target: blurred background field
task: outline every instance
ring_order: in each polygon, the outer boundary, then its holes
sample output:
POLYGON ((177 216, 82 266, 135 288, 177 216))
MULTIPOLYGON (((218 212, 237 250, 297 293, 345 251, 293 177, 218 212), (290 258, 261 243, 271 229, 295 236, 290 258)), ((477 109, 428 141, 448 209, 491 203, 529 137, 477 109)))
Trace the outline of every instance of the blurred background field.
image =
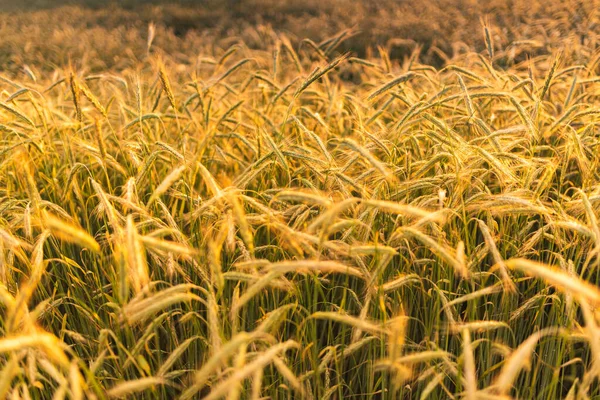
POLYGON ((155 48, 167 51, 182 62, 189 62, 189 55, 200 54, 204 49, 225 47, 242 38, 249 48, 265 49, 272 45, 274 39, 268 28, 287 35, 295 45, 308 38, 318 43, 345 30, 352 30, 353 34, 340 44, 338 51, 351 51, 361 57, 376 53, 378 45, 384 47, 393 59, 401 59, 420 47, 421 61, 440 67, 449 59, 472 48, 484 49, 480 18, 484 16, 489 22, 495 44, 500 50, 520 41, 528 41, 515 51, 514 59, 498 60, 499 64, 509 65, 514 62, 568 48, 574 43, 595 49, 596 39, 598 2, 587 0, 548 1, 540 0, 439 0, 418 2, 402 0, 305 0, 241 0, 153 1, 125 0, 121 2, 90 0, 71 1, 59 0, 16 1, 4 0, 0 6, 0 33, 3 39, 0 45, 0 69, 16 70, 24 63, 47 68, 64 64, 68 57, 96 70, 109 68, 122 69, 134 66, 145 57, 149 23, 155 23, 157 28, 155 48))

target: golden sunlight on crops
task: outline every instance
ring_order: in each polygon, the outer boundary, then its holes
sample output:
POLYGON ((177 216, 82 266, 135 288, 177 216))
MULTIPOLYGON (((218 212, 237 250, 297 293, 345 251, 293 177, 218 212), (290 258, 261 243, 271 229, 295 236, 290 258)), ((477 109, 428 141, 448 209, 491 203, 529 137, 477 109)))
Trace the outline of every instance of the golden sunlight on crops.
POLYGON ((452 0, 426 1, 419 9, 411 1, 294 0, 127 1, 105 5, 95 0, 69 2, 41 0, 26 4, 5 0, 0 13, 0 399, 495 399, 591 399, 600 397, 600 151, 600 48, 599 1, 452 0))

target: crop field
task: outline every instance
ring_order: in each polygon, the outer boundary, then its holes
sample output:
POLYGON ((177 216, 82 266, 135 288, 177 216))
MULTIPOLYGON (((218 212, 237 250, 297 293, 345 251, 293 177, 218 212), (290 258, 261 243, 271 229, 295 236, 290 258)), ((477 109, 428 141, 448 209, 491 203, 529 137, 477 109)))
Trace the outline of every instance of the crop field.
POLYGON ((404 0, 314 1, 229 0, 147 4, 134 0, 106 6, 95 0, 69 4, 49 1, 0 3, 0 399, 560 399, 600 399, 600 1, 451 0, 425 1, 420 11, 404 0))

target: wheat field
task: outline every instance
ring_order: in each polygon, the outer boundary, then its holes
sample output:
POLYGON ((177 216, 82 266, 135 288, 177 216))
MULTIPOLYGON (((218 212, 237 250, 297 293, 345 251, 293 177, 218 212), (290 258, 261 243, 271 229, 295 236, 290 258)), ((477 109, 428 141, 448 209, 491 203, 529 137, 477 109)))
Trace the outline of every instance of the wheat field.
MULTIPOLYGON (((185 8, 146 8, 144 12, 74 6, 51 9, 4 11, 0 16, 3 49, 0 86, 0 398, 15 399, 527 399, 592 399, 600 397, 600 116, 600 39, 597 1, 486 3, 480 18, 460 13, 466 2, 445 0, 429 16, 409 15, 401 28, 417 36, 379 39, 377 29, 364 25, 362 37, 351 19, 338 21, 337 32, 302 38, 299 19, 275 23, 177 33, 165 24, 167 12, 185 14, 185 8), (417 28, 429 26, 440 41, 432 42, 417 28), (454 26, 461 14, 467 23, 454 26)), ((389 21, 381 10, 364 16, 388 36, 404 9, 387 1, 389 21)), ((326 8, 317 20, 342 14, 349 3, 341 0, 307 5, 326 8)), ((279 7, 301 7, 290 0, 279 7)))

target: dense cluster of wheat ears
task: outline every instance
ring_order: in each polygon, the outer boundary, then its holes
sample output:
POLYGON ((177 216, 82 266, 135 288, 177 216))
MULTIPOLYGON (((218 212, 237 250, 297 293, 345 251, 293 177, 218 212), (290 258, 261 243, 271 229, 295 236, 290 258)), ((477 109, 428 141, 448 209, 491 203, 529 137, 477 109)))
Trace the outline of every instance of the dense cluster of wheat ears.
POLYGON ((0 101, 0 399, 61 398, 304 398, 308 399, 377 398, 590 398, 599 395, 600 359, 600 224, 600 100, 598 91, 600 54, 584 45, 518 61, 520 53, 538 45, 530 40, 499 49, 486 24, 481 31, 487 48, 458 54, 441 69, 419 63, 419 52, 400 62, 391 60, 384 48, 364 59, 336 52, 348 31, 320 43, 304 40, 301 52, 282 34, 268 50, 253 50, 240 43, 182 63, 168 56, 151 53, 153 26, 148 41, 150 66, 116 73, 91 74, 67 65, 53 74, 28 71, 17 79, 2 74, 0 101))

